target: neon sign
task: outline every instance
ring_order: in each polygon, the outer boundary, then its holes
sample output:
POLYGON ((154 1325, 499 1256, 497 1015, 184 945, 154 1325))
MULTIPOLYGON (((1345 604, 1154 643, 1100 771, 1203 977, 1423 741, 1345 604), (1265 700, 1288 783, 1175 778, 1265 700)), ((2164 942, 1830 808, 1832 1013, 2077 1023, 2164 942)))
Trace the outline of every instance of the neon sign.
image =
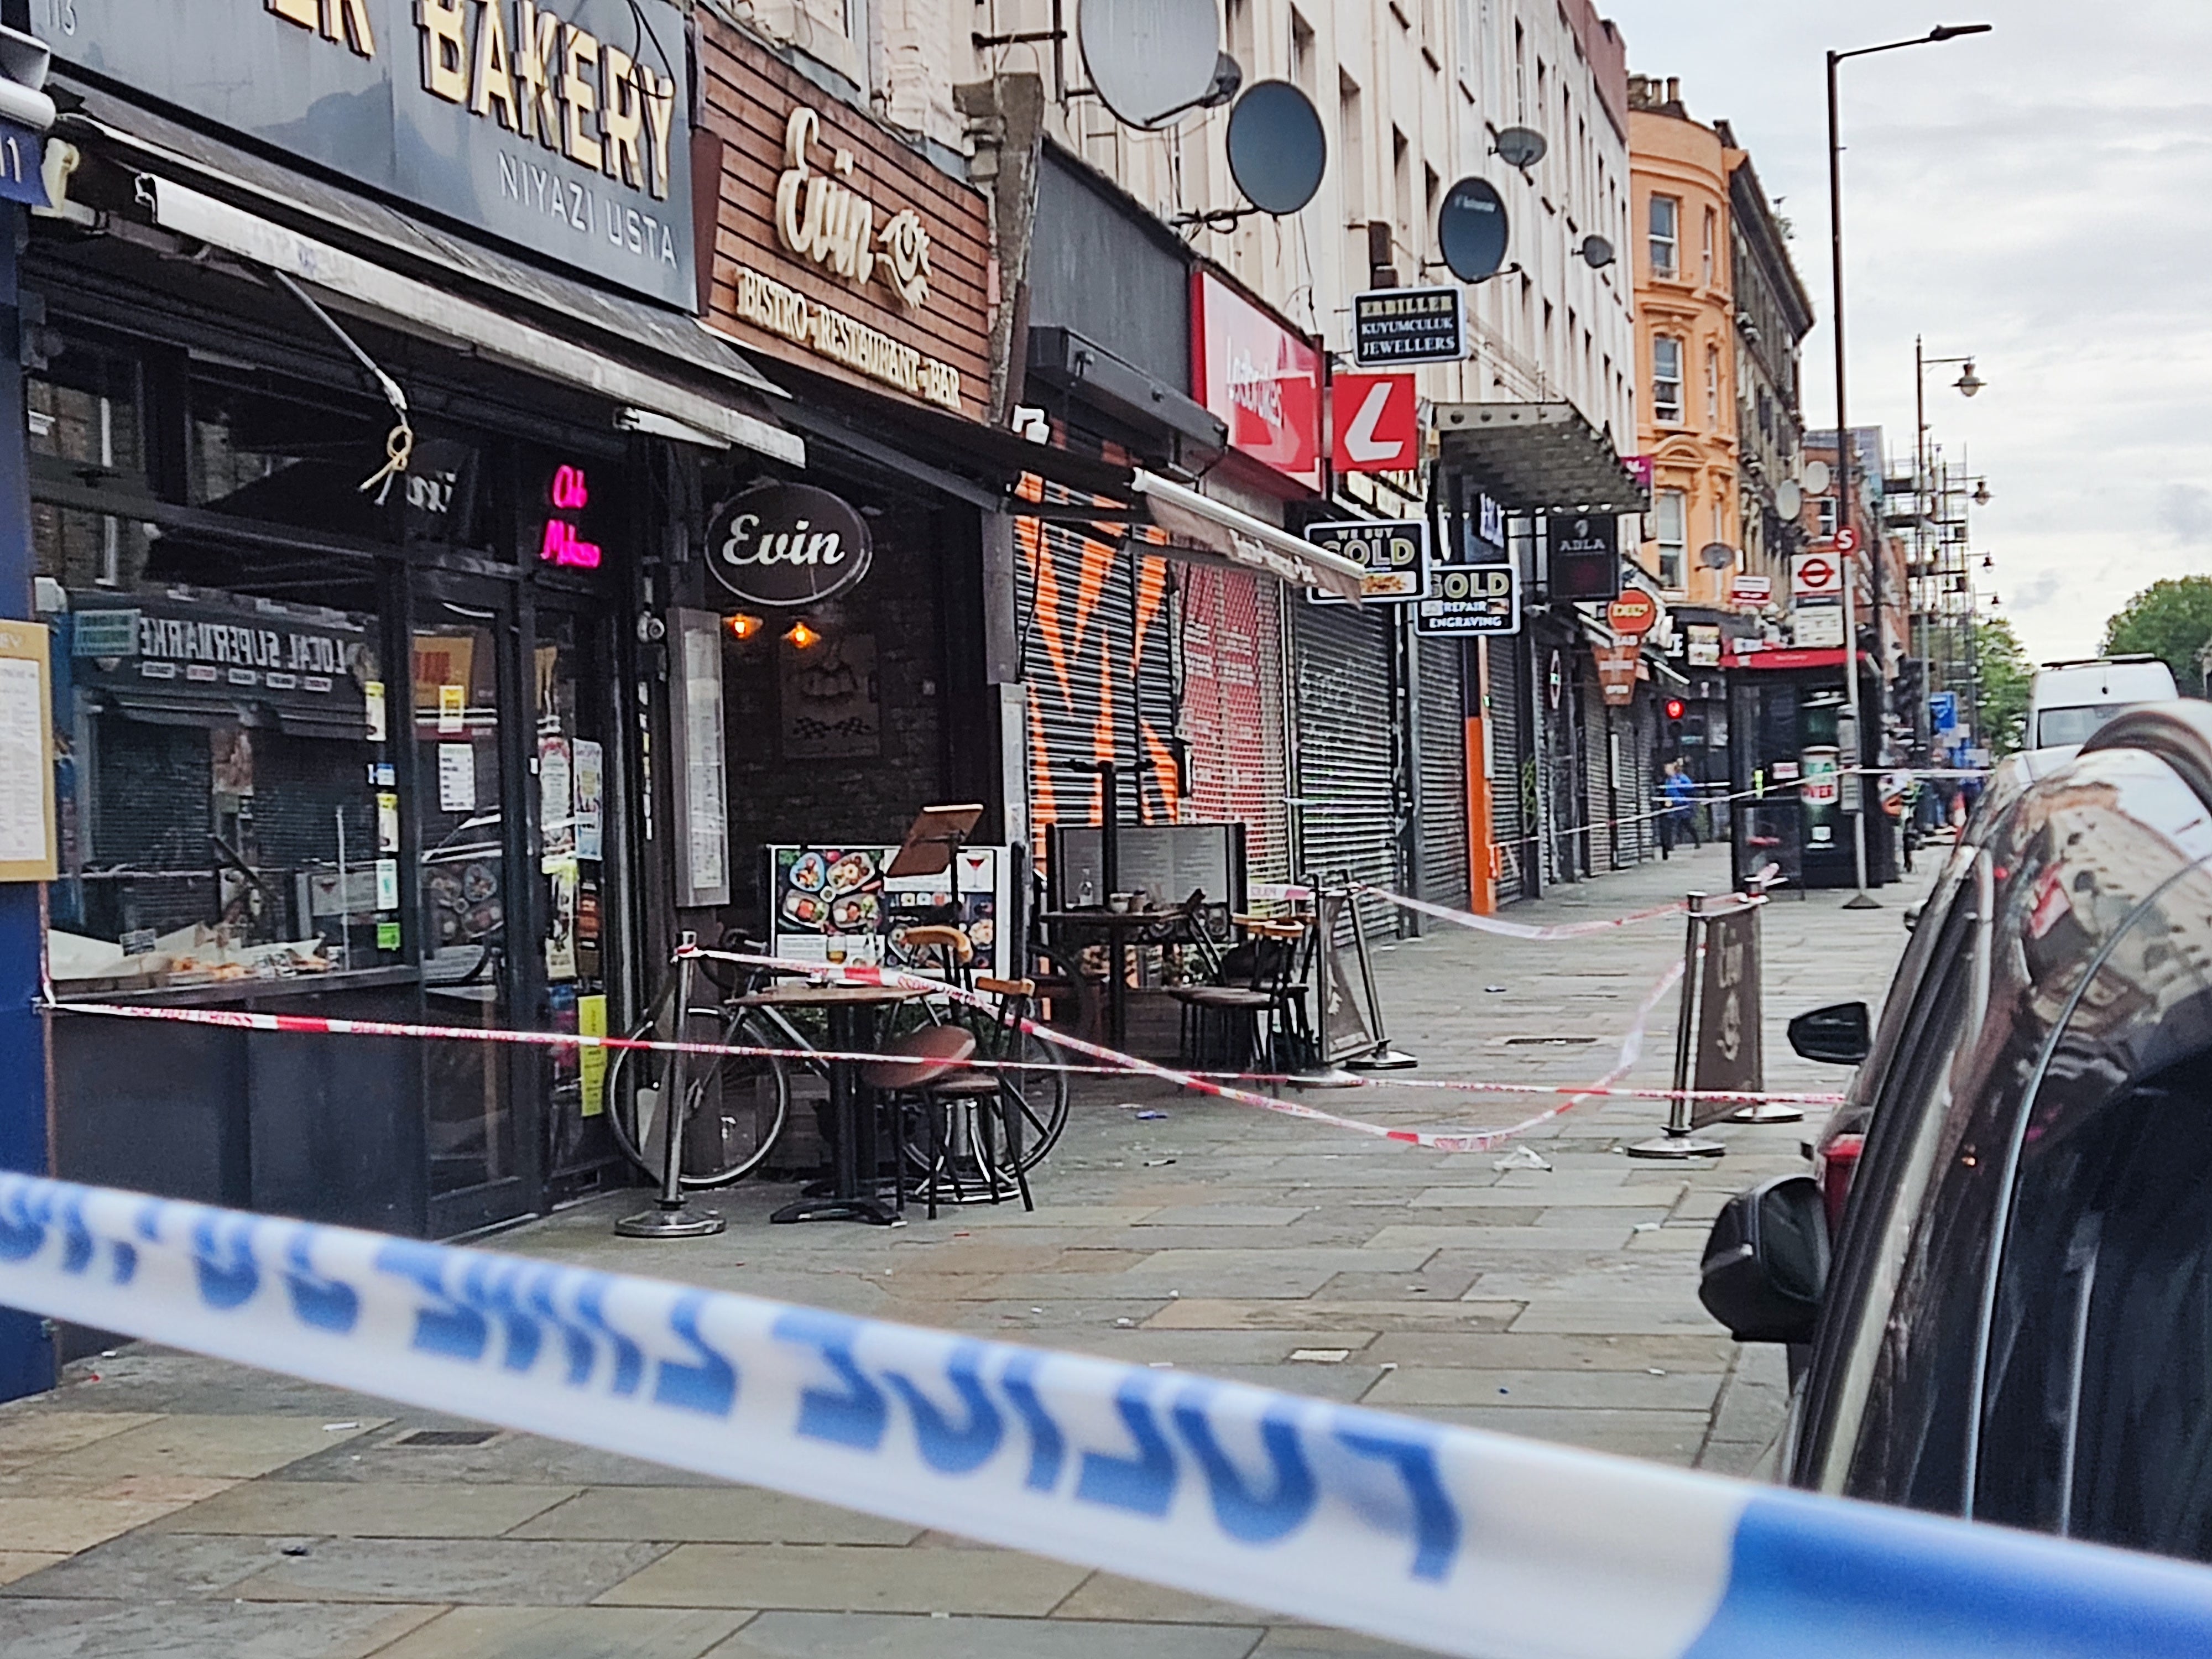
MULTIPOLYGON (((600 545, 581 539, 576 525, 566 518, 550 515, 544 525, 539 549, 540 562, 567 568, 597 569, 603 561, 600 545)), ((564 464, 555 469, 549 491, 549 499, 555 514, 580 513, 588 505, 590 495, 587 475, 583 468, 564 464)))

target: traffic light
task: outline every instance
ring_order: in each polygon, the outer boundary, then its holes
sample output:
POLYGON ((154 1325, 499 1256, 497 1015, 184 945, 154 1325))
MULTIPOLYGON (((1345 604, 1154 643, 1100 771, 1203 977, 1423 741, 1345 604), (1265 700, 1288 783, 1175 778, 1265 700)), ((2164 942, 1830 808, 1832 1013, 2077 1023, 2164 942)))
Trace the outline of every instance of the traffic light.
POLYGON ((1681 698, 1670 698, 1666 701, 1665 707, 1666 716, 1671 721, 1679 721, 1684 717, 1686 706, 1681 698))
POLYGON ((1667 720, 1664 741, 1664 757, 1675 760, 1682 756, 1684 733, 1683 717, 1686 710, 1686 702, 1679 697, 1670 697, 1665 701, 1663 707, 1667 720))

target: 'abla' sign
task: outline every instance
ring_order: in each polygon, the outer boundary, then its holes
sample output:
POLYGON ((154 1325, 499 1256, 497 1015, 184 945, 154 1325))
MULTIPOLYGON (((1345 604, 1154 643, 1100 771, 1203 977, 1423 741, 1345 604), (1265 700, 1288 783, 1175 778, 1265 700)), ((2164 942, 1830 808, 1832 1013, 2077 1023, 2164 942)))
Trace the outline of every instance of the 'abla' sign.
POLYGON ((668 0, 71 0, 55 20, 39 19, 57 58, 495 238, 687 310, 695 309, 684 17, 668 0))

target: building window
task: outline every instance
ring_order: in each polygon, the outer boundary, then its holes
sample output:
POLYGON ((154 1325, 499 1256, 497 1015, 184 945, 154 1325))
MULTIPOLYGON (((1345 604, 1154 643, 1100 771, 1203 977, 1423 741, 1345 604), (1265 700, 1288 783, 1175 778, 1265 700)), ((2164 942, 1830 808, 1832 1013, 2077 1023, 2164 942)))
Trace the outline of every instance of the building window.
POLYGON ((1658 575, 1662 588, 1672 592, 1686 588, 1687 523, 1686 498, 1683 490, 1662 489, 1654 493, 1654 514, 1658 555, 1658 575))
POLYGON ((1721 426, 1721 385, 1720 351, 1717 345, 1708 344, 1705 362, 1705 386, 1708 427, 1717 431, 1721 426))
POLYGON ((1682 418, 1683 345, 1680 338, 1662 335, 1653 339, 1653 418, 1664 422, 1680 422, 1682 418))
POLYGON ((1717 236, 1717 212, 1709 207, 1704 213, 1702 246, 1702 270, 1704 284, 1708 288, 1713 287, 1716 280, 1716 250, 1717 236))
POLYGON ((1672 277, 1678 270, 1680 199, 1655 194, 1650 203, 1649 240, 1650 260, 1653 276, 1672 277))

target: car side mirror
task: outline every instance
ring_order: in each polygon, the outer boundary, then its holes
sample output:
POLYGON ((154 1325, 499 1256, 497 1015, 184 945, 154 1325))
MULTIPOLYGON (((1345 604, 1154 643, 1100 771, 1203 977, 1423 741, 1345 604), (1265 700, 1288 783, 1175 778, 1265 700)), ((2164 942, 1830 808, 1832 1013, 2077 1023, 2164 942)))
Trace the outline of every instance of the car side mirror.
POLYGON ((1830 1262, 1830 1245, 1823 1198, 1814 1176, 1800 1173, 1776 1178, 1741 1193, 1726 1205, 1710 1231, 1702 1261, 1698 1295, 1701 1304, 1739 1342, 1808 1343, 1814 1337, 1830 1262))
POLYGON ((1872 1042, 1871 1018, 1868 1005, 1862 1000, 1834 1005, 1802 1014, 1790 1021, 1786 1030, 1792 1048, 1801 1058, 1817 1062, 1849 1066, 1863 1064, 1870 1052, 1872 1042))

